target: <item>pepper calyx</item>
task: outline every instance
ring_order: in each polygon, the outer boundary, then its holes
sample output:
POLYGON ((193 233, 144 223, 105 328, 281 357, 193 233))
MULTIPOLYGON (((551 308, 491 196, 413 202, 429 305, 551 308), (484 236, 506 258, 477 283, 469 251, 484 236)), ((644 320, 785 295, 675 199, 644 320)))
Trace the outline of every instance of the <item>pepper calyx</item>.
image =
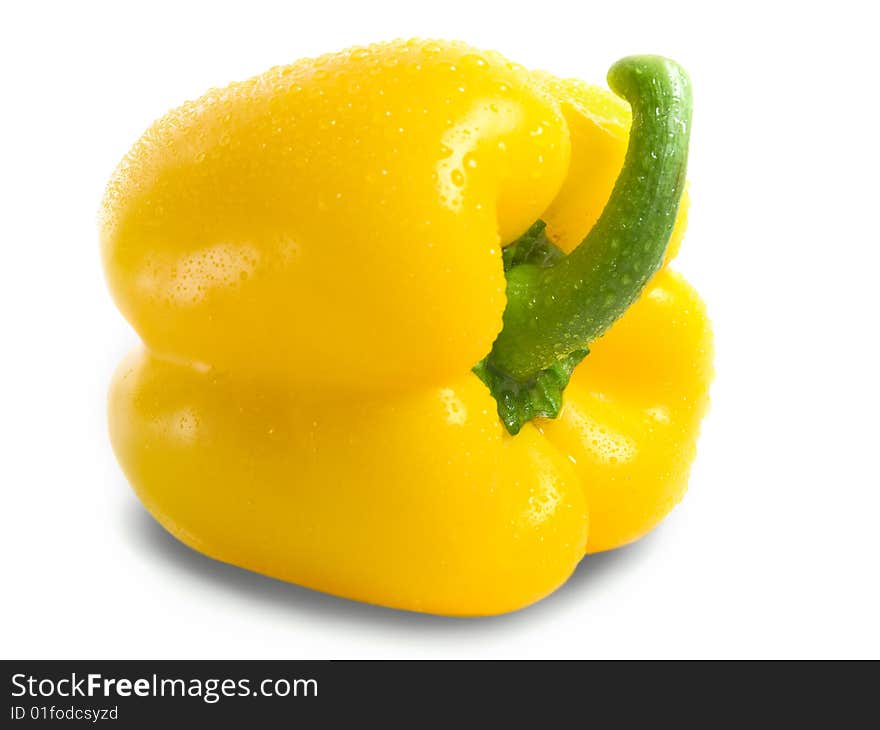
MULTIPOLYGON (((524 424, 538 417, 555 418, 561 412, 563 392, 575 367, 588 353, 587 348, 573 352, 524 380, 518 379, 497 366, 489 355, 473 368, 474 372, 489 389, 496 401, 499 417, 510 434, 514 435, 519 432, 524 424)), ((542 269, 550 268, 566 255, 546 237, 546 223, 539 219, 518 239, 503 250, 504 271, 508 279, 508 291, 516 285, 516 278, 528 279, 542 269)))
POLYGON ((539 417, 556 418, 561 411, 563 403, 563 393, 574 369, 588 353, 588 348, 571 353, 524 381, 518 379, 495 367, 489 357, 485 358, 472 370, 489 389, 496 401, 498 414, 507 431, 512 435, 516 435, 527 422, 539 417))

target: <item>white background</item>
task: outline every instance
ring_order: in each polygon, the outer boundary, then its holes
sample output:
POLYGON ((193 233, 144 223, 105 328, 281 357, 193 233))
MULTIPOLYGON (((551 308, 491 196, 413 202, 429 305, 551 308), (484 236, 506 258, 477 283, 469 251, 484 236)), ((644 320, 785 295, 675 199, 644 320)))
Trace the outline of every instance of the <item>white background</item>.
POLYGON ((866 16, 870 3, 803 3, 549 2, 383 2, 185 3, 3 3, 0 13, 0 249, 2 554, 1 653, 4 658, 75 657, 300 658, 381 657, 880 657, 878 566, 880 400, 877 387, 878 169, 878 67, 875 23, 866 16), (707 299, 717 336, 717 377, 688 496, 659 530, 635 546, 586 560, 563 589, 534 607, 498 618, 462 620, 415 615, 343 601, 213 562, 179 545, 150 520, 129 489, 108 446, 104 411, 106 387, 116 363, 137 340, 106 293, 98 253, 96 217, 104 183, 118 160, 154 117, 207 89, 304 56, 399 36, 452 37, 495 49, 526 65, 601 83, 609 63, 632 52, 655 52, 675 57, 691 71, 696 95, 690 174, 693 200, 690 228, 677 264, 707 299))

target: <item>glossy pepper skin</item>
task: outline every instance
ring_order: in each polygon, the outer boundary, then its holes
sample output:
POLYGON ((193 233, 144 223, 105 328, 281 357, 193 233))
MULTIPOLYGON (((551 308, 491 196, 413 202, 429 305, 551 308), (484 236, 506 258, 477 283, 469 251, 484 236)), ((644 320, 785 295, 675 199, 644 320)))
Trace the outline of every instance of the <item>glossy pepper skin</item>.
POLYGON ((490 353, 506 321, 507 285, 501 252, 542 219, 548 239, 565 253, 577 248, 602 214, 628 153, 629 105, 606 90, 522 69, 499 55, 448 42, 406 41, 356 49, 279 68, 188 103, 155 123, 123 160, 108 186, 101 223, 103 260, 114 299, 145 343, 122 363, 110 388, 110 437, 123 469, 148 510, 177 538, 211 557, 337 595, 398 608, 453 615, 493 615, 526 606, 561 586, 585 553, 611 549, 637 539, 653 528, 683 496, 711 381, 712 334, 703 304, 689 284, 664 266, 677 250, 687 215, 683 199, 663 264, 634 302, 573 370, 558 418, 531 418, 513 436, 499 417, 499 402, 472 369, 490 353))

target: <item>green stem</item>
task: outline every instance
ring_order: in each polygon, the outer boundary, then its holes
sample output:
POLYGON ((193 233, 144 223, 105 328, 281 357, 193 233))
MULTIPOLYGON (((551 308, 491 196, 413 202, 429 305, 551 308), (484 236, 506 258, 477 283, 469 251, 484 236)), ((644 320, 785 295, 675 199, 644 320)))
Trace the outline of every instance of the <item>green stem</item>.
POLYGON ((515 246, 528 237, 528 249, 543 252, 539 258, 513 253, 505 261, 517 261, 507 272, 507 303, 501 331, 489 356, 474 369, 489 386, 499 404, 499 413, 511 434, 536 415, 555 417, 561 405, 561 395, 573 367, 587 354, 588 344, 608 329, 638 297, 648 280, 660 267, 674 224, 685 180, 692 105, 690 83, 684 70, 671 60, 655 56, 632 56, 616 62, 607 74, 611 89, 631 104, 633 120, 624 165, 603 213, 582 243, 567 256, 551 256, 542 229, 532 228, 515 246))

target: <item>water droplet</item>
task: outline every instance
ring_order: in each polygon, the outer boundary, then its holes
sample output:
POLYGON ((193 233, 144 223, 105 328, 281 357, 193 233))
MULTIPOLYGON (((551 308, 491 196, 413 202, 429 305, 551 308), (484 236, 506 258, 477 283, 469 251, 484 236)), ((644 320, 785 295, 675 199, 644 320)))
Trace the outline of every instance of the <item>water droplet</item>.
POLYGON ((489 65, 485 58, 477 54, 468 54, 463 56, 461 60, 462 64, 468 66, 476 68, 487 68, 489 65))

